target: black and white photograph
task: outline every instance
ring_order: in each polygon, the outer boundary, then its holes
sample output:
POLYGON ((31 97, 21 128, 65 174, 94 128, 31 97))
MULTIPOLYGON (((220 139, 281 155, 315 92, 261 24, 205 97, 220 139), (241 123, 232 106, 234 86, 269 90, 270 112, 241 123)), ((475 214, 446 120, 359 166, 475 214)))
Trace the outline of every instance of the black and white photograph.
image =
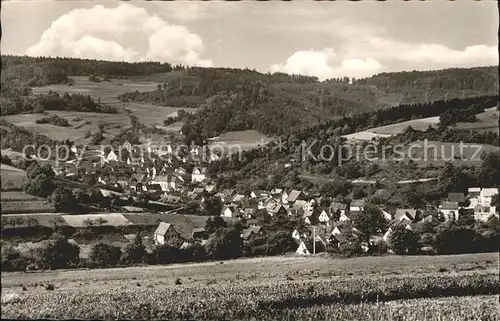
POLYGON ((1 72, 0 117, 1 319, 22 320, 243 320, 500 321, 500 260, 499 35, 499 4, 494 0, 362 1, 134 1, 5 0, 1 2, 1 72))

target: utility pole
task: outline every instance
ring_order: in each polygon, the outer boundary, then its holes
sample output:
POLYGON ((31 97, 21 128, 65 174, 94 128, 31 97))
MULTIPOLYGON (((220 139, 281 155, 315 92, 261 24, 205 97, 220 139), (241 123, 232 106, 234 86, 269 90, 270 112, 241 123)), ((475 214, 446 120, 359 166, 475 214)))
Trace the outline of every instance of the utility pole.
POLYGON ((313 228, 313 255, 315 255, 315 242, 316 244, 315 239, 315 231, 316 227, 314 225, 313 228))

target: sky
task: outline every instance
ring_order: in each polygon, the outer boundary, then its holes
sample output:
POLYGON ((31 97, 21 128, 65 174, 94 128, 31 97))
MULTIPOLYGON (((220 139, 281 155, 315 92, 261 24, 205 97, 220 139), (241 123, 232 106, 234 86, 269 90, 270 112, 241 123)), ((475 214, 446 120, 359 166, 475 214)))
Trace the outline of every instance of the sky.
POLYGON ((284 2, 256 2, 174 1, 170 2, 64 1, 15 0, 2 2, 2 54, 14 54, 36 56, 60 56, 121 61, 140 61, 149 60, 196 66, 208 66, 256 69, 262 72, 282 72, 315 76, 322 80, 335 77, 366 77, 382 72, 409 70, 425 70, 475 66, 498 65, 498 9, 495 1, 449 1, 403 2, 399 1, 379 2, 318 2, 306 1, 284 2))

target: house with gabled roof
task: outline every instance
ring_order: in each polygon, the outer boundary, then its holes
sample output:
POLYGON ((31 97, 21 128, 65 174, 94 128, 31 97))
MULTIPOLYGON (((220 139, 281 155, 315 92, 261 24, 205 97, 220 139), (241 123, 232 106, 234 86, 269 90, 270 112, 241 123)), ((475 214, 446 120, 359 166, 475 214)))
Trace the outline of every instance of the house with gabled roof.
POLYGON ((221 212, 221 216, 226 217, 232 218, 236 218, 240 216, 241 214, 238 208, 234 205, 224 205, 221 212))
POLYGON ((288 201, 289 194, 288 192, 284 190, 281 195, 281 202, 284 204, 288 204, 287 199, 288 201))
POLYGON ((302 240, 298 241, 300 242, 298 247, 296 251, 296 254, 303 255, 311 255, 312 250, 313 252, 312 248, 308 247, 304 241, 302 240))
POLYGON ((241 202, 244 198, 245 200, 245 195, 241 194, 237 194, 233 196, 232 201, 232 202, 237 203, 241 202))
POLYGON ((467 198, 479 198, 481 190, 481 188, 479 187, 470 187, 472 188, 468 188, 467 198))
POLYGON ((244 242, 248 242, 257 237, 264 235, 263 229, 259 226, 252 226, 248 228, 243 230, 241 234, 241 238, 242 238, 244 242))
POLYGON ((267 192, 262 190, 255 190, 251 192, 250 196, 251 198, 255 198, 259 199, 266 198, 266 199, 270 197, 270 193, 267 192))
POLYGON ((439 211, 443 214, 445 221, 454 220, 458 220, 459 214, 459 207, 460 209, 458 202, 455 202, 443 201, 439 207, 439 211))
POLYGON ((284 206, 276 202, 268 202, 270 203, 266 204, 266 209, 268 213, 272 218, 272 216, 281 215, 287 215, 288 213, 284 206))
POLYGON ((161 187, 162 191, 167 191, 169 188, 169 183, 170 181, 169 176, 165 175, 157 175, 152 181, 152 183, 159 184, 161 187))
POLYGON ((347 210, 347 206, 346 204, 335 201, 332 201, 329 207, 330 212, 333 213, 337 212, 340 214, 345 214, 346 210, 347 210))
POLYGON ((202 182, 206 179, 207 169, 204 167, 201 168, 195 167, 192 172, 191 177, 191 181, 194 183, 198 182, 202 182))
POLYGON ((417 215, 417 210, 415 209, 408 208, 404 209, 398 208, 395 213, 394 218, 395 221, 399 221, 408 220, 408 221, 413 222, 415 219, 417 215))
POLYGON ((154 240, 156 244, 164 245, 167 244, 181 241, 182 239, 178 232, 177 232, 172 224, 164 222, 160 222, 157 228, 154 233, 154 240))
POLYGON ((479 200, 480 204, 491 204, 493 196, 498 195, 498 189, 496 188, 482 188, 479 196, 479 200))
POLYGON ((287 203, 293 203, 297 201, 298 200, 304 200, 305 196, 302 191, 296 190, 292 190, 289 194, 287 199, 287 203))
POLYGON ((321 213, 319 210, 320 209, 311 209, 304 212, 303 216, 305 224, 312 225, 316 225, 319 221, 319 217, 321 213))
POLYGON ((497 217, 499 216, 497 212, 496 207, 489 204, 482 205, 480 204, 474 207, 474 218, 476 221, 480 221, 484 222, 488 221, 491 216, 495 216, 497 217))
POLYGON ((320 213, 318 217, 318 221, 321 223, 328 225, 330 224, 330 217, 327 212, 327 211, 323 209, 320 213))

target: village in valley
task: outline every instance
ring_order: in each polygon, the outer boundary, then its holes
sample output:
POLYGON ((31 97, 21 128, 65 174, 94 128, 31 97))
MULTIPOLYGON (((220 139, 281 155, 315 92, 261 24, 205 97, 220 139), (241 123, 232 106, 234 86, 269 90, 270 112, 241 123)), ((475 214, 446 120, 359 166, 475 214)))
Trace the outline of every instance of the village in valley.
MULTIPOLYGON (((173 245, 184 249, 194 244, 206 245, 211 231, 207 231, 207 222, 218 216, 219 224, 237 226, 243 244, 249 246, 265 243, 266 233, 274 234, 280 230, 290 241, 283 251, 293 251, 299 255, 308 255, 322 252, 341 253, 348 255, 386 251, 394 253, 390 245, 391 237, 395 230, 403 228, 425 239, 430 232, 423 232, 442 224, 469 220, 485 224, 491 219, 498 219, 498 188, 469 187, 467 193, 451 192, 434 204, 421 203, 420 207, 398 207, 402 202, 402 196, 396 191, 385 188, 372 188, 372 197, 327 197, 305 190, 278 188, 270 190, 253 190, 249 193, 228 188, 218 187, 214 178, 208 174, 210 163, 232 156, 212 153, 208 147, 180 148, 169 144, 159 147, 150 142, 136 146, 125 140, 122 145, 94 146, 70 146, 71 153, 62 162, 32 161, 30 172, 48 168, 60 182, 76 184, 73 194, 77 194, 90 188, 100 196, 96 199, 108 199, 106 212, 101 212, 95 207, 68 209, 72 213, 48 214, 62 219, 53 226, 54 220, 45 220, 46 227, 67 226, 74 228, 110 227, 114 228, 137 227, 141 234, 127 234, 123 236, 132 242, 136 236, 150 244, 148 252, 156 246, 173 245), (363 222, 355 221, 356 216, 375 216, 373 226, 364 226, 363 222), (360 231, 357 225, 361 225, 368 230, 360 231), (367 206, 372 214, 366 214, 367 206)), ((2 228, 21 229, 30 225, 25 214, 3 214, 2 219, 2 228)), ((404 253, 436 253, 431 242, 415 240, 413 244, 396 250, 404 253)), ((88 259, 89 245, 81 244, 81 253, 82 259, 88 259)), ((380 182, 359 180, 352 180, 353 185, 365 184, 374 185, 380 182)), ((397 182, 417 185, 428 183, 425 179, 397 182)), ((284 165, 286 169, 292 170, 294 161, 284 165)), ((36 246, 30 242, 18 246, 36 246)), ((350 144, 357 144, 361 141, 351 140, 350 144)), ((248 256, 260 253, 250 251, 248 256)), ((85 201, 92 203, 88 196, 85 201)), ((75 202, 83 199, 72 198, 75 202)))
POLYGON ((152 1, 2 1, 2 33, 0 120, 1 319, 42 320, 364 320, 486 321, 499 320, 500 183, 498 37, 498 15, 492 2, 461 1, 455 5, 432 1, 414 3, 412 10, 394 2, 297 2, 286 6, 284 2, 152 1))

